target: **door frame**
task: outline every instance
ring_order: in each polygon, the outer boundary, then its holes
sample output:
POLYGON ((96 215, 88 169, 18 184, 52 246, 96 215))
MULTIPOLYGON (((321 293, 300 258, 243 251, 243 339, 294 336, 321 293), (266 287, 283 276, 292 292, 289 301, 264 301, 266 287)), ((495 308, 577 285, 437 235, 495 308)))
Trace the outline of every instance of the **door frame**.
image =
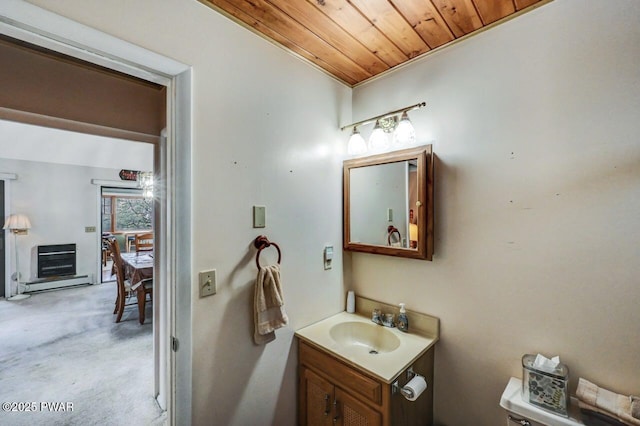
POLYGON ((84 60, 117 71, 167 86, 167 133, 158 146, 158 174, 163 183, 164 194, 160 201, 158 229, 164 232, 158 238, 159 252, 156 256, 159 276, 155 283, 159 291, 157 296, 167 315, 163 318, 154 317, 154 321, 158 320, 160 330, 157 341, 158 355, 162 362, 158 365, 160 381, 165 380, 166 389, 165 402, 168 424, 191 424, 192 363, 191 358, 191 196, 191 120, 192 74, 191 67, 79 23, 19 0, 3 0, 0 5, 0 33, 4 35, 84 60))
MULTIPOLYGON (((10 297, 11 295, 11 267, 12 254, 14 251, 12 239, 7 238, 9 231, 1 230, 0 228, 0 232, 5 232, 5 250, 4 254, 5 270, 5 298, 10 297)), ((16 179, 17 175, 13 173, 0 173, 0 180, 4 181, 4 194, 5 216, 8 217, 12 212, 10 207, 10 203, 11 181, 16 179)), ((5 219, 3 216, 1 219, 3 224, 5 219)))

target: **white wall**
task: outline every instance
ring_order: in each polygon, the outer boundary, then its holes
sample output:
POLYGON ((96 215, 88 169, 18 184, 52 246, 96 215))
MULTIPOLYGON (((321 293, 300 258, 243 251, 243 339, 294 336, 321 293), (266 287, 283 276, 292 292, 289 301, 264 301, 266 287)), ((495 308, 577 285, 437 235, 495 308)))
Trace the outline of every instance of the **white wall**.
MULTIPOLYGON (((352 91, 198 2, 180 0, 152 1, 127 1, 72 0, 55 2, 37 1, 33 3, 156 52, 193 66, 193 109, 192 192, 193 314, 193 423, 197 425, 294 425, 296 416, 296 353, 292 331, 343 309, 342 261, 339 249, 332 270, 324 271, 322 252, 325 243, 341 246, 341 161, 345 142, 338 126, 350 119, 352 91), (277 331, 277 340, 259 348, 253 344, 251 307, 256 270, 253 240, 262 233, 282 246, 282 274, 286 307, 291 323, 286 329, 277 331), (218 294, 198 300, 197 271, 217 268, 218 294), (267 206, 267 228, 252 229, 252 205, 267 206)), ((274 252, 265 252, 263 262, 267 263, 274 252)))
MULTIPOLYGON (((119 170, 68 165, 0 158, 0 171, 7 173, 17 173, 17 179, 11 181, 11 199, 9 207, 12 213, 25 213, 29 218, 32 226, 27 235, 17 237, 20 273, 23 281, 37 279, 37 266, 33 257, 33 249, 39 245, 76 243, 77 247, 77 274, 94 276, 100 257, 96 234, 84 232, 86 226, 96 226, 96 232, 100 233, 100 223, 96 223, 97 215, 97 187, 91 183, 91 179, 100 179, 119 180, 118 174, 119 170)), ((14 237, 7 238, 12 254, 14 237)), ((12 260, 11 272, 15 270, 12 260)), ((12 283, 12 292, 16 290, 12 283)), ((99 283, 99 277, 94 277, 99 283)))
POLYGON ((630 0, 614 2, 558 0, 432 55, 390 75, 354 89, 354 121, 425 100, 428 107, 409 114, 423 143, 434 139, 434 151, 439 159, 436 168, 435 254, 432 263, 365 254, 352 254, 350 286, 362 295, 392 303, 407 302, 407 308, 440 316, 442 338, 436 349, 435 417, 442 425, 497 425, 506 422, 497 402, 510 376, 521 377, 520 357, 526 353, 559 354, 570 369, 572 392, 581 376, 620 393, 640 393, 640 288, 637 281, 640 274, 640 120, 640 2, 630 0))

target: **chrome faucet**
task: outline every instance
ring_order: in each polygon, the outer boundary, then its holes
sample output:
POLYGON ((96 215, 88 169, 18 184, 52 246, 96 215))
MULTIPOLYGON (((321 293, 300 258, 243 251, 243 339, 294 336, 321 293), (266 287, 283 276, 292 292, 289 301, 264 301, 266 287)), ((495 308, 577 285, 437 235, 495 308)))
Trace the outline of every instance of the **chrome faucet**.
POLYGON ((380 309, 373 309, 371 321, 375 323, 381 325, 392 328, 395 327, 394 314, 392 313, 382 314, 380 309))
POLYGON ((395 327, 394 314, 392 313, 388 313, 383 315, 382 324, 384 326, 392 328, 395 327))
POLYGON ((372 316, 371 321, 375 323, 381 325, 383 324, 381 311, 378 309, 373 309, 372 314, 372 316))

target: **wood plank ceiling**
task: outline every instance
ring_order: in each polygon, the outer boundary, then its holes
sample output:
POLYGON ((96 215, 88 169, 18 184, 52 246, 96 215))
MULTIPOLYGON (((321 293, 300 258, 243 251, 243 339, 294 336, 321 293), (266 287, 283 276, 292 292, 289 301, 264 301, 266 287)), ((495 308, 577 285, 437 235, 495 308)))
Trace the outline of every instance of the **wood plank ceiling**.
POLYGON ((532 9, 551 0, 200 0, 200 1, 304 58, 350 86, 358 84, 408 61, 474 33, 532 9))

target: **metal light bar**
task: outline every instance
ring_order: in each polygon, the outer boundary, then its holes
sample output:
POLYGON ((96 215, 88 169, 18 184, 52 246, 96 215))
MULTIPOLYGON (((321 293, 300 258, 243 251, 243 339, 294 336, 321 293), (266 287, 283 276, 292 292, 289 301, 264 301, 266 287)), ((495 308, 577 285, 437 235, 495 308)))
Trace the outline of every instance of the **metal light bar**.
POLYGON ((380 115, 364 120, 357 122, 341 127, 341 130, 344 130, 348 128, 359 126, 367 124, 374 122, 379 119, 385 118, 396 115, 401 113, 410 111, 421 108, 426 106, 426 102, 422 102, 417 104, 407 107, 393 111, 380 115))

